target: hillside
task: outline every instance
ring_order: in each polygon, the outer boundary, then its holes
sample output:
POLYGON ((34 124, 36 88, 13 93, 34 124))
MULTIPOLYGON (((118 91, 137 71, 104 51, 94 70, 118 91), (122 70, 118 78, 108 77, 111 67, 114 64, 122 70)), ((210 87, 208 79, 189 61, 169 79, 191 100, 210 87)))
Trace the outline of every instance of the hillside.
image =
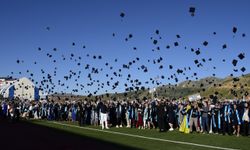
POLYGON ((211 95, 215 95, 219 98, 229 98, 231 99, 237 97, 247 96, 250 91, 250 74, 239 77, 227 77, 223 79, 214 77, 208 77, 195 81, 186 81, 182 82, 177 85, 164 85, 157 88, 155 92, 151 93, 147 90, 141 90, 122 93, 111 93, 95 96, 91 95, 87 96, 83 96, 67 94, 60 94, 50 95, 48 99, 59 100, 81 100, 86 99, 97 100, 97 97, 102 97, 102 99, 142 99, 155 97, 166 98, 184 98, 196 93, 200 93, 202 97, 210 97, 211 95))
POLYGON ((214 77, 209 77, 201 79, 197 81, 186 81, 179 84, 174 88, 164 87, 159 87, 157 90, 160 96, 173 98, 174 96, 175 98, 184 97, 197 93, 199 93, 204 97, 208 97, 211 95, 215 95, 220 98, 233 98, 237 97, 248 96, 248 94, 250 90, 250 74, 249 74, 239 77, 227 77, 223 79, 218 78, 214 77))

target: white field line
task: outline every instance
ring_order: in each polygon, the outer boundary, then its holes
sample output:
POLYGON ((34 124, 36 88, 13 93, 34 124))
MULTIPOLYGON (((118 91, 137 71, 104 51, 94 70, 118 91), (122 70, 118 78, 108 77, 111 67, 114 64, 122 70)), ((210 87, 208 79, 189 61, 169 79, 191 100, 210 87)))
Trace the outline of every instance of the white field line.
POLYGON ((216 149, 225 150, 240 150, 238 149, 228 148, 224 147, 220 147, 208 145, 192 143, 188 142, 177 141, 164 139, 159 138, 149 137, 137 135, 125 133, 118 132, 105 130, 97 129, 86 127, 82 127, 74 125, 67 124, 56 122, 52 122, 52 123, 60 125, 69 127, 78 128, 86 130, 96 131, 101 132, 113 134, 126 136, 138 138, 146 139, 150 140, 166 142, 178 144, 194 146, 206 148, 216 149))

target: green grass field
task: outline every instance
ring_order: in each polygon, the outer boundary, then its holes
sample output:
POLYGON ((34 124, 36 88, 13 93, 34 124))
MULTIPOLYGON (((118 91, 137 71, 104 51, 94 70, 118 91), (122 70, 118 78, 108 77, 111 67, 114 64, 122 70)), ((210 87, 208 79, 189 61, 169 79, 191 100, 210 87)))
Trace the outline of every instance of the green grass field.
POLYGON ((59 122, 60 124, 52 122, 46 121, 41 121, 35 120, 30 122, 32 123, 53 128, 72 133, 97 139, 100 140, 119 144, 136 148, 141 149, 149 150, 150 149, 156 150, 171 149, 181 150, 182 149, 193 149, 197 150, 208 149, 217 149, 213 148, 203 147, 204 146, 214 146, 222 148, 240 149, 244 149, 246 150, 250 148, 250 138, 248 137, 224 136, 220 135, 202 134, 192 133, 194 134, 183 134, 178 131, 168 132, 164 133, 160 133, 155 130, 145 130, 122 128, 112 128, 108 130, 103 130, 109 132, 103 132, 99 130, 89 130, 92 129, 100 129, 100 127, 89 126, 85 128, 80 128, 75 124, 71 123, 59 122), (203 145, 203 146, 174 143, 167 141, 163 140, 169 140, 176 141, 199 144, 203 145), (139 137, 133 137, 126 135, 120 135, 123 134, 135 135, 152 138, 154 139, 147 139, 139 137), (122 133, 117 135, 117 132, 122 133))

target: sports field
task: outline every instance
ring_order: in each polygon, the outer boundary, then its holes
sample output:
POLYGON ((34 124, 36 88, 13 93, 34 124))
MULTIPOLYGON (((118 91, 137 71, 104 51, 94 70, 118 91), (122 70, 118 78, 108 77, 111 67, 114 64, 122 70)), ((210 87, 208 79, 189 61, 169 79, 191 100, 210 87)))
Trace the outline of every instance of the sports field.
MULTIPOLYGON (((108 130, 101 130, 100 128, 91 126, 85 127, 80 127, 76 124, 63 122, 59 122, 39 121, 35 121, 30 121, 30 123, 38 125, 56 129, 61 131, 79 135, 84 137, 88 137, 92 139, 95 139, 99 141, 111 143, 118 145, 122 145, 128 148, 143 149, 155 149, 153 150, 174 149, 178 150, 185 149, 196 149, 194 150, 203 149, 243 149, 247 150, 250 146, 250 137, 241 137, 229 136, 201 134, 182 134, 177 131, 162 133, 160 133, 155 130, 145 130, 122 128, 116 129, 118 128, 112 128, 108 130)), ((98 144, 98 142, 95 143, 98 144)))

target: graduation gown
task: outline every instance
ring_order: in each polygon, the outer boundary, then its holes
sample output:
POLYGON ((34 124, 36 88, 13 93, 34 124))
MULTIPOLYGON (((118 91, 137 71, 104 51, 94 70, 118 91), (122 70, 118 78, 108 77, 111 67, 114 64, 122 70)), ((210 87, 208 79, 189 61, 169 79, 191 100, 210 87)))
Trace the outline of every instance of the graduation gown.
POLYGON ((185 133, 190 133, 189 125, 189 121, 188 114, 187 112, 192 108, 189 106, 187 106, 186 110, 183 110, 184 112, 183 120, 180 126, 179 131, 185 133))

